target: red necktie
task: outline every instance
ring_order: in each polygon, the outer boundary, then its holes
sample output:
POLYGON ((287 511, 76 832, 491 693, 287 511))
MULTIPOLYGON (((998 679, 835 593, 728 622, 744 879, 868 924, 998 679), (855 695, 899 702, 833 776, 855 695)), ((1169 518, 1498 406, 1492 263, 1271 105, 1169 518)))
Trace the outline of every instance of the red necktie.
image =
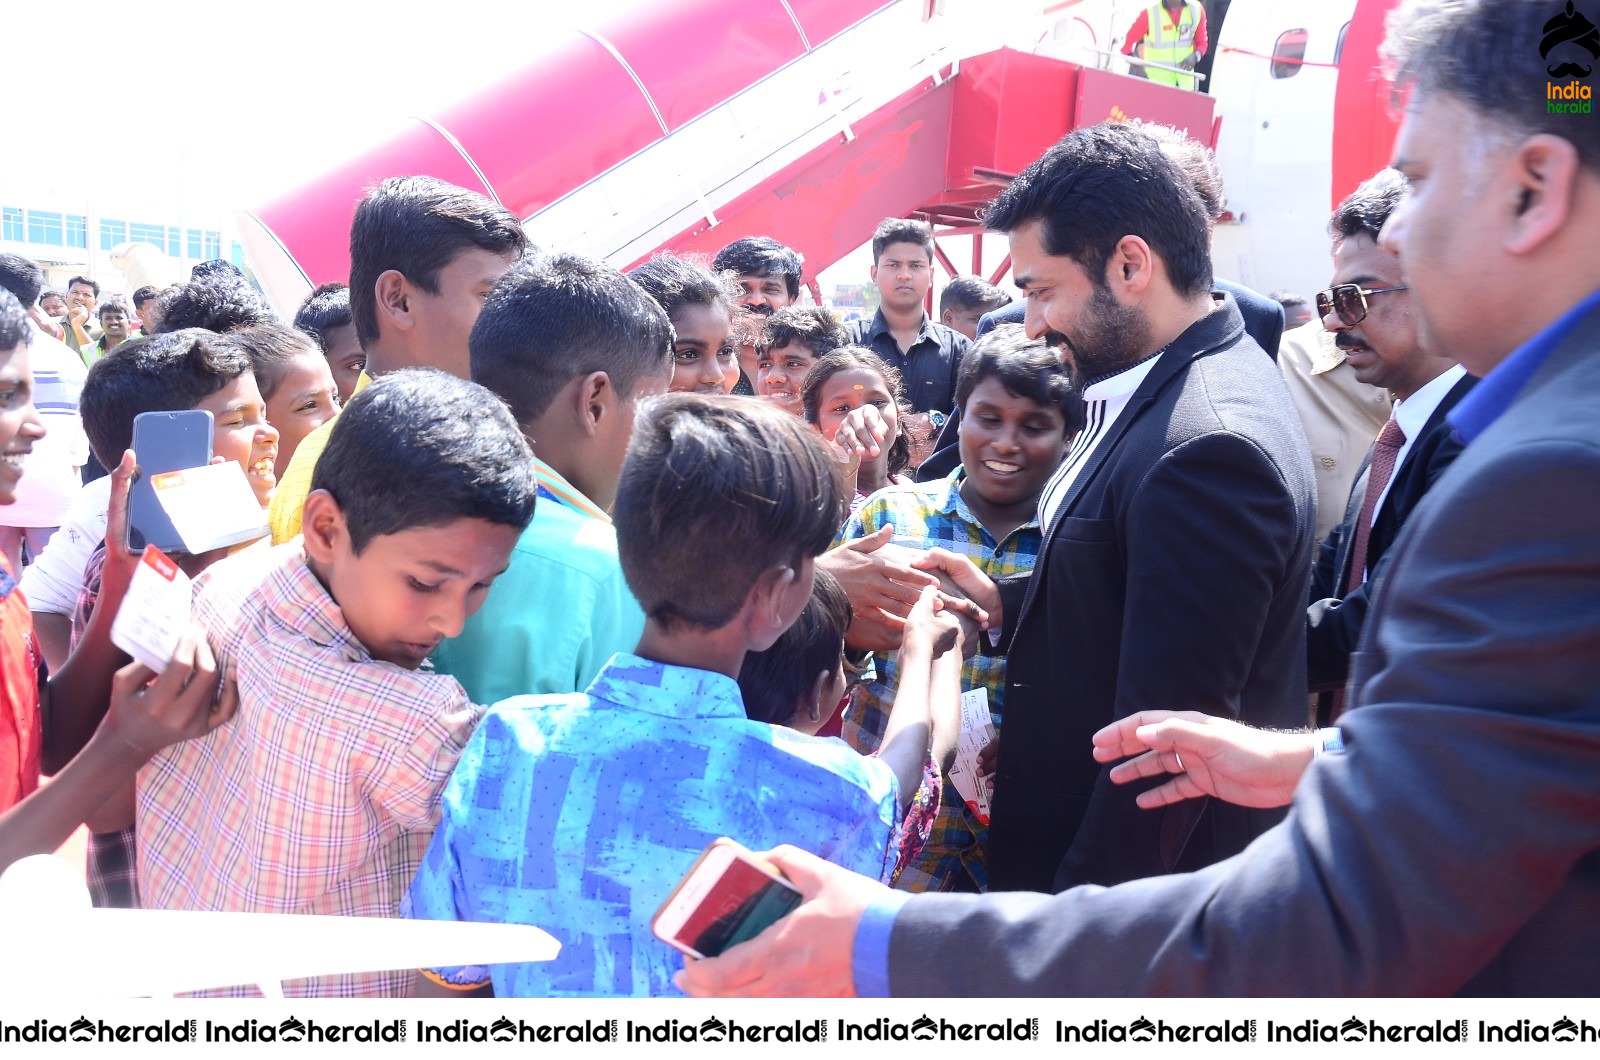
POLYGON ((1406 439, 1396 421, 1392 418, 1384 424, 1373 446, 1365 495, 1358 520, 1356 537, 1351 554, 1351 563, 1345 591, 1346 595, 1365 581, 1368 543, 1378 501, 1392 478, 1398 454, 1406 439))
MULTIPOLYGON (((1378 501, 1393 475, 1398 454, 1405 441, 1405 435, 1392 417, 1386 422, 1373 445, 1365 494, 1358 519, 1356 537, 1351 553, 1351 563, 1345 591, 1346 596, 1365 581, 1367 552, 1371 529, 1378 501)), ((1344 711, 1346 700, 1346 689, 1340 689, 1335 693, 1330 712, 1330 720, 1336 720, 1344 711)))

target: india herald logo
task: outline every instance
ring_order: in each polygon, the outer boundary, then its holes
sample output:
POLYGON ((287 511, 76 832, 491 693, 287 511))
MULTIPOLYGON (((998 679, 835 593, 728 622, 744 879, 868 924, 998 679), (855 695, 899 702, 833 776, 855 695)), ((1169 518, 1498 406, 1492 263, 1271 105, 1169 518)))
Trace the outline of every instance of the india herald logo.
POLYGON ((1600 29, 1568 0, 1564 10, 1545 23, 1540 48, 1541 57, 1548 62, 1547 73, 1553 79, 1570 77, 1587 79, 1594 67, 1577 62, 1579 51, 1587 53, 1590 61, 1600 60, 1600 29))

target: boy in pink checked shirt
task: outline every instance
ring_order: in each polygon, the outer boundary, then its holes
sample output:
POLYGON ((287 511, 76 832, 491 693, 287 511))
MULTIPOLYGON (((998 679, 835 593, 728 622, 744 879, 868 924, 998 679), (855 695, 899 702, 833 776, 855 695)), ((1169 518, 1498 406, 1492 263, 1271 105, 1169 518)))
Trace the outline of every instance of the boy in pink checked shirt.
MULTIPOLYGON (((485 389, 438 371, 418 369, 387 374, 354 398, 333 427, 303 511, 303 537, 269 551, 240 554, 209 569, 196 583, 196 616, 207 628, 223 665, 236 667, 240 701, 233 724, 159 755, 138 777, 138 887, 144 907, 393 917, 436 825, 440 793, 481 714, 454 679, 432 673, 426 659, 479 605, 532 516, 536 487, 533 454, 506 408, 485 389)), ((292 996, 395 996, 407 992, 410 970, 333 976, 284 984, 292 996)))

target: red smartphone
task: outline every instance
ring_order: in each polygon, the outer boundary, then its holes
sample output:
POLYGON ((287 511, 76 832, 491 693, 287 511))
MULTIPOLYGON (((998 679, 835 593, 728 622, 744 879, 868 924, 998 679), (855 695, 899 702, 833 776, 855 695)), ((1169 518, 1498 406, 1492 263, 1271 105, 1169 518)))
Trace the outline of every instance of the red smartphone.
POLYGON ((716 839, 705 849, 652 918, 652 931, 663 941, 693 958, 716 957, 727 949, 753 937, 801 904, 802 895, 782 877, 776 868, 731 839, 716 839))

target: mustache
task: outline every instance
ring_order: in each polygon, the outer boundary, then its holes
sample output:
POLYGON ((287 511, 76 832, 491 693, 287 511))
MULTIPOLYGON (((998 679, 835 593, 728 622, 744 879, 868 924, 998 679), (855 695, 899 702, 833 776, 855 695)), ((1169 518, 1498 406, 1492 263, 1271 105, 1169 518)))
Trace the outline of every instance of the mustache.
POLYGON ((1547 68, 1548 75, 1552 78, 1559 78, 1569 76, 1584 78, 1588 77, 1592 72, 1592 68, 1585 67, 1575 62, 1566 62, 1552 68, 1547 68))
POLYGON ((1369 348, 1363 337, 1358 334, 1347 331, 1342 331, 1335 334, 1335 344, 1338 349, 1369 348))
POLYGON ((757 305, 748 305, 744 306, 745 312, 766 316, 770 316, 774 314, 775 310, 770 304, 765 303, 761 303, 757 305))
POLYGON ((1063 333, 1053 330, 1047 330, 1042 337, 1042 341, 1048 346, 1055 348, 1072 348, 1071 342, 1063 333))

